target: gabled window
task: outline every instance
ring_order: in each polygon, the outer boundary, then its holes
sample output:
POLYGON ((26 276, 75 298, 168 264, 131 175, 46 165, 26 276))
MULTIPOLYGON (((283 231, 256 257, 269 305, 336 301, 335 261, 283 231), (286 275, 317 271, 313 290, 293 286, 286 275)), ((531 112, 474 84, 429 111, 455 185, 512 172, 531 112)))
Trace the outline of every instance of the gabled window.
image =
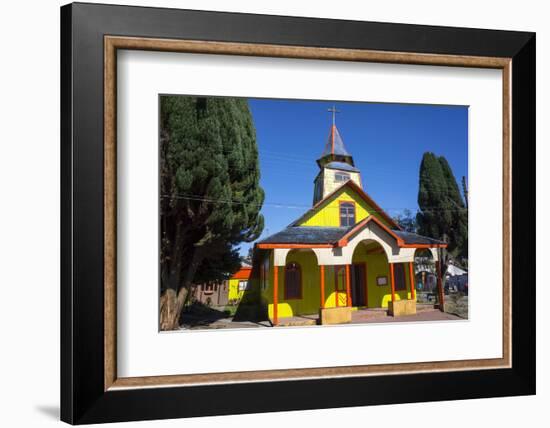
POLYGON ((355 218, 355 202, 340 202, 340 227, 347 227, 352 226, 356 223, 355 218))
POLYGON ((301 269, 299 264, 295 262, 291 262, 286 265, 285 270, 285 293, 284 291, 285 300, 292 299, 302 299, 302 286, 301 269))
POLYGON ((350 180, 350 176, 348 173, 340 172, 335 172, 335 182, 338 183, 342 183, 347 181, 350 180))

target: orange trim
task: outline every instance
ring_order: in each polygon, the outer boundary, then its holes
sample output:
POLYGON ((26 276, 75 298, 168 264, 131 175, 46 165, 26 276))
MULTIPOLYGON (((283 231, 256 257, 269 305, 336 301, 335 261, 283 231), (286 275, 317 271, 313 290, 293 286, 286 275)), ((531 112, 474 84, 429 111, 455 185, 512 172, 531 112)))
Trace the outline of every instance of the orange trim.
POLYGON ((398 245, 402 248, 416 248, 420 249, 429 248, 447 248, 448 244, 444 243, 446 244, 408 244, 398 245))
POLYGON ((370 215, 358 223, 338 241, 337 240, 336 246, 341 247, 346 246, 349 242, 349 238, 363 228, 368 222, 373 221, 394 238, 400 248, 446 248, 448 244, 405 244, 402 238, 397 235, 376 217, 372 215, 370 215))
POLYGON ((394 302, 395 302, 395 288, 394 269, 394 264, 392 263, 390 263, 390 267, 391 289, 391 301, 394 302))
POLYGON ((341 213, 341 208, 342 204, 353 204, 354 216, 354 220, 356 217, 356 213, 357 213, 355 201, 351 200, 340 200, 338 201, 338 205, 339 213, 338 211, 339 217, 339 226, 342 227, 343 227, 341 221, 342 220, 341 213))
POLYGON ((381 216, 392 226, 400 230, 401 228, 369 195, 358 185, 354 181, 348 180, 346 182, 319 201, 310 209, 290 225, 296 225, 312 211, 316 209, 325 202, 346 186, 350 187, 366 202, 374 208, 377 213, 381 216))
POLYGON ((320 283, 321 303, 321 308, 324 309, 325 305, 325 272, 324 265, 320 265, 320 283))
POLYGON ((331 154, 334 155, 334 146, 335 130, 335 125, 332 125, 332 129, 331 131, 332 137, 331 150, 331 154))
POLYGON ((273 302, 273 323, 275 326, 278 325, 278 266, 274 266, 274 273, 273 302))
POLYGON ((297 262, 292 261, 292 262, 287 263, 284 268, 284 299, 287 300, 301 300, 303 297, 303 293, 302 272, 301 265, 297 262), (290 264, 294 264, 296 265, 299 272, 299 296, 295 297, 288 297, 287 290, 287 283, 288 285, 287 276, 287 266, 290 264))
POLYGON ((241 267, 241 269, 239 270, 231 276, 231 279, 249 279, 252 271, 252 268, 250 267, 241 267))
POLYGON ((364 219, 360 222, 351 230, 347 233, 337 242, 337 246, 346 246, 349 241, 349 237, 356 233, 356 232, 360 230, 367 224, 371 221, 373 221, 379 225, 383 229, 395 239, 396 239, 398 246, 404 245, 404 241, 400 238, 390 229, 374 216, 370 215, 364 219))
POLYGON ((346 302, 347 300, 347 306, 350 307, 352 306, 351 290, 350 281, 350 265, 348 264, 344 266, 346 266, 346 291, 347 297, 346 302))
POLYGON ((411 262, 409 262, 409 279, 411 291, 411 299, 414 300, 415 300, 416 296, 415 285, 415 279, 414 274, 413 263, 411 262))
POLYGON ((260 243, 255 245, 260 249, 294 249, 298 248, 298 249, 321 248, 332 248, 336 246, 332 244, 299 244, 287 243, 289 244, 275 243, 272 244, 268 243, 263 243, 265 244, 260 243))

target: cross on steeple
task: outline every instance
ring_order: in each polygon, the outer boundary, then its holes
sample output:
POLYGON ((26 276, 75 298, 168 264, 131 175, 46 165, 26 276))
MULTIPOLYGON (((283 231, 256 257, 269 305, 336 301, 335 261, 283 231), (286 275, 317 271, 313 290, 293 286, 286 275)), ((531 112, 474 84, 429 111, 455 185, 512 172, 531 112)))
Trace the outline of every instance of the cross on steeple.
POLYGON ((335 126, 335 117, 336 113, 339 113, 340 111, 336 109, 335 105, 331 106, 333 107, 327 109, 327 111, 332 113, 332 125, 335 126))
POLYGON ((337 188, 350 180, 354 182, 357 186, 361 187, 360 171, 355 166, 352 155, 345 148, 344 143, 335 123, 336 119, 336 114, 340 112, 334 105, 326 110, 332 114, 332 123, 328 137, 322 153, 320 157, 317 161, 320 171, 315 179, 315 183, 313 203, 315 204, 321 200, 337 188))

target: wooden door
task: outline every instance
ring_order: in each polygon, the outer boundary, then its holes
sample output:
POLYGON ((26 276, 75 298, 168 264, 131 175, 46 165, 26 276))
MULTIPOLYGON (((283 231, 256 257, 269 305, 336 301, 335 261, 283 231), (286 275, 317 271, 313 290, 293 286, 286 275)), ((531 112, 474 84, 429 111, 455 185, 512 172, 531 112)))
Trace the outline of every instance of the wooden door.
POLYGON ((353 306, 367 306, 366 287, 366 267, 365 263, 352 264, 351 275, 351 291, 353 306))

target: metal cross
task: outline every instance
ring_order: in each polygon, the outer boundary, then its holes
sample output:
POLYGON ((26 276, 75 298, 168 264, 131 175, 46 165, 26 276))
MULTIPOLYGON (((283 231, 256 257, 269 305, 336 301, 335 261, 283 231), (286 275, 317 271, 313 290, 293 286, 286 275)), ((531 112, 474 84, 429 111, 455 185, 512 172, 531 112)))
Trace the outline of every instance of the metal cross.
POLYGON ((327 111, 332 113, 332 121, 333 127, 335 124, 335 117, 336 113, 340 113, 340 111, 336 109, 335 105, 333 105, 333 107, 328 109, 327 111))

